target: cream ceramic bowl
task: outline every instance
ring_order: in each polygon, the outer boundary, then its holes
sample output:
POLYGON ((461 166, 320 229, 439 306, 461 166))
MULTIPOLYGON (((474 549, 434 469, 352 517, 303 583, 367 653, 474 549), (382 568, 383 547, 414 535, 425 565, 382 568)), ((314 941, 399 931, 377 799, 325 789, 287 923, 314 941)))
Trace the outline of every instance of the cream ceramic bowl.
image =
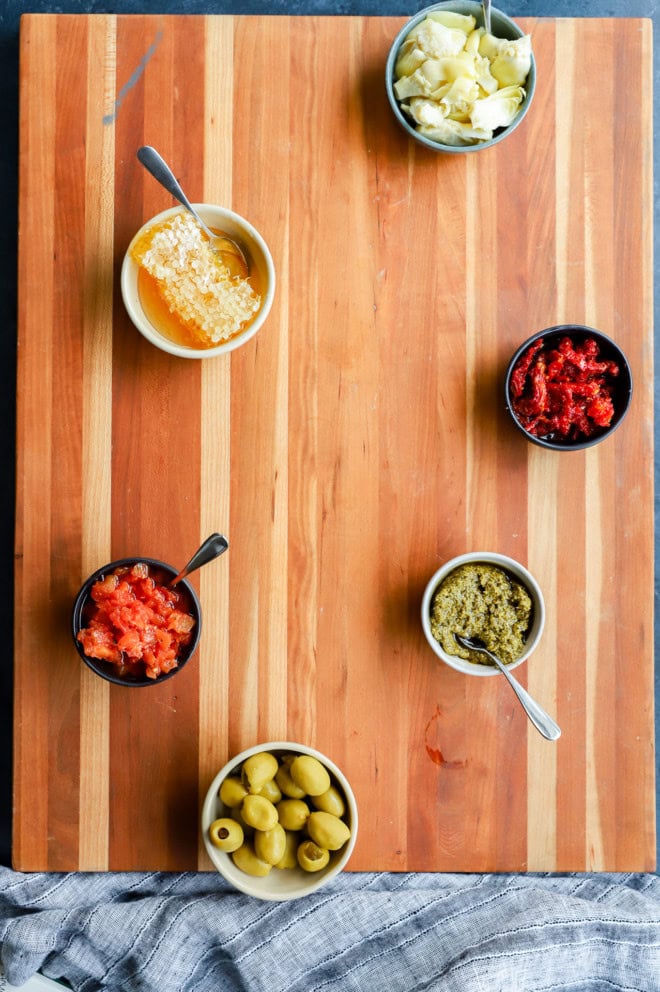
POLYGON ((495 666, 477 664, 447 653, 432 634, 430 620, 432 604, 435 593, 445 578, 458 567, 465 564, 488 563, 496 566, 508 572, 527 588, 533 603, 532 625, 525 643, 525 650, 518 659, 507 666, 510 671, 527 660, 539 643, 545 623, 545 607, 542 592, 537 582, 528 570, 514 559, 497 553, 487 552, 473 552, 456 557, 448 561, 432 576, 427 585, 422 599, 421 616, 423 630, 430 647, 441 660, 451 667, 465 674, 480 676, 492 676, 500 674, 495 666))
POLYGON ((178 357, 198 359, 213 357, 231 352, 251 339, 265 322, 273 302, 276 280, 272 256, 262 236, 249 222, 234 212, 220 206, 207 204, 194 204, 196 209, 206 224, 215 229, 221 230, 241 244, 248 256, 251 268, 257 271, 259 284, 263 287, 261 308, 249 326, 227 341, 206 349, 198 349, 174 342, 163 334, 158 329, 147 317, 141 305, 138 290, 138 266, 130 255, 131 246, 142 233, 156 224, 184 211, 183 207, 173 207, 151 218, 134 236, 124 258, 121 273, 121 291, 125 307, 133 323, 146 339, 162 350, 178 357))
POLYGON ((349 860, 355 845, 358 829, 358 812, 355 797, 348 781, 340 769, 327 757, 319 751, 298 743, 286 741, 276 741, 260 744, 245 750, 229 761, 217 774, 210 785, 202 808, 201 821, 202 834, 207 853, 217 870, 238 890, 259 899, 271 901, 285 901, 299 898, 317 891, 343 870, 349 860), (308 873, 297 867, 292 869, 272 869, 266 877, 253 877, 238 869, 229 854, 221 851, 210 842, 209 827, 218 818, 230 815, 228 810, 218 797, 219 789, 225 778, 236 773, 247 757, 267 750, 277 756, 288 753, 309 755, 318 759, 329 772, 333 783, 342 792, 346 802, 346 813, 344 817, 351 831, 351 837, 339 851, 331 852, 330 862, 325 869, 315 873, 308 873))

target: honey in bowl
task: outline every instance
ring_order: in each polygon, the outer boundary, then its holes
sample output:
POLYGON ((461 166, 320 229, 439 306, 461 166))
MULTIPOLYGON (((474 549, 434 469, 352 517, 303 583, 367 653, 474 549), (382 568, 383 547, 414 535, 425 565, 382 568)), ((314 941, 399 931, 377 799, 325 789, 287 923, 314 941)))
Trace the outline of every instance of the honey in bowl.
POLYGON ((243 263, 233 253, 216 251, 192 217, 185 213, 180 213, 151 227, 137 238, 131 248, 131 255, 138 266, 138 293, 144 313, 157 330, 173 342, 197 349, 208 349, 230 340, 250 326, 257 316, 261 306, 262 294, 256 267, 250 265, 246 274, 243 263))

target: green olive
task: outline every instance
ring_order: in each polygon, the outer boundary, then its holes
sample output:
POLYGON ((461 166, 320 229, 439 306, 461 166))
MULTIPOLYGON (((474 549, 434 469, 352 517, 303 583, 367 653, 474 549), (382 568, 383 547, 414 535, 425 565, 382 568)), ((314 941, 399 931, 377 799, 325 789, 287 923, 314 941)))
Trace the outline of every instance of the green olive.
POLYGON ((306 803, 299 799, 283 799, 276 807, 280 823, 285 830, 297 831, 302 829, 305 825, 310 814, 310 810, 306 803))
POLYGON ((338 817, 343 816, 346 806, 343 796, 336 786, 331 785, 329 789, 320 795, 313 796, 311 801, 314 807, 319 810, 324 811, 338 817))
POLYGON ((230 855, 234 863, 240 870, 250 875, 260 877, 264 877, 268 875, 272 866, 268 863, 258 858, 250 842, 246 842, 230 855))
POLYGON ((243 801, 241 808, 241 815, 246 823, 258 830, 270 830, 278 821, 278 812, 276 808, 270 801, 263 797, 258 795, 247 795, 243 801))
POLYGON ((329 861, 329 850, 319 846, 311 840, 306 840, 299 845, 297 851, 297 860, 300 867, 307 872, 315 872, 325 868, 329 861))
POLYGON ((243 784, 250 794, 257 794, 261 791, 268 781, 275 777, 278 769, 278 763, 276 758, 268 752, 260 752, 246 759, 243 764, 241 774, 243 784))
POLYGON ((277 804, 282 798, 282 794, 275 780, 271 778, 260 791, 258 794, 264 797, 274 804, 277 804))
POLYGON ((244 843, 244 834, 241 825, 233 819, 229 818, 221 818, 214 821, 209 828, 209 837, 214 846, 225 852, 232 852, 238 849, 244 843))
POLYGON ((264 831, 257 830, 255 833, 254 842, 255 853, 260 859, 272 865, 276 865, 281 860, 284 855, 286 847, 286 835, 282 826, 278 822, 273 827, 268 830, 264 831))
POLYGON ((240 778, 236 776, 229 776, 222 782, 219 792, 219 798, 226 806, 231 808, 239 806, 244 798, 247 794, 247 790, 243 785, 240 778))
POLYGON ((287 830, 285 833, 285 848, 282 856, 275 866, 277 869, 294 869, 297 865, 297 848, 300 842, 300 835, 296 832, 287 830))
POLYGON ((307 823, 307 830, 311 839, 321 847, 331 850, 338 850, 350 838, 350 829, 344 822, 337 817, 324 811, 316 811, 310 814, 307 823))
POLYGON ((301 799, 306 795, 305 790, 295 783, 291 776, 289 766, 282 764, 279 768, 275 776, 275 780, 281 791, 285 795, 291 798, 301 799))
POLYGON ((330 788, 331 782, 330 776, 327 770, 318 759, 312 756, 303 754, 296 757, 290 767, 290 773, 293 780, 305 793, 311 796, 319 795, 325 792, 330 788))
POLYGON ((229 810, 229 816, 241 826, 245 837, 251 837, 254 832, 254 828, 247 824, 243 818, 240 807, 234 807, 229 810))

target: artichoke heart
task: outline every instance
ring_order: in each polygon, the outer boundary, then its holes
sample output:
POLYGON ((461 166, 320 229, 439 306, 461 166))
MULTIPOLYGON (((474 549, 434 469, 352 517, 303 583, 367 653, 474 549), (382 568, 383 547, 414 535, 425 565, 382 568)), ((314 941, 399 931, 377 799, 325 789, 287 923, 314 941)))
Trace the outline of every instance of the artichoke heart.
POLYGON ((403 77, 394 83, 394 89, 397 99, 402 100, 415 96, 429 96, 437 90, 447 80, 440 60, 428 59, 411 75, 403 77))
POLYGON ((464 49, 466 38, 465 33, 461 30, 446 27, 440 23, 428 17, 410 32, 406 39, 414 39, 416 46, 432 58, 439 58, 456 55, 464 49))
POLYGON ((420 67, 427 58, 426 54, 422 50, 418 48, 413 40, 411 45, 404 43, 401 49, 395 65, 395 76, 399 79, 404 76, 410 76, 420 67))
POLYGON ((480 55, 487 58, 492 61, 497 57, 502 39, 497 38, 491 34, 484 31, 483 32, 480 37, 478 50, 480 55))
POLYGON ((494 131, 498 128, 507 126, 511 124, 525 95, 524 89, 520 86, 508 86, 474 103, 470 117, 471 122, 474 128, 494 131))
POLYGON ((439 101, 444 116, 461 121, 469 121, 470 117, 472 106, 479 96, 479 86, 477 82, 464 75, 454 80, 448 90, 439 101))
POLYGON ((418 128, 419 133, 430 139, 446 145, 458 146, 475 144, 479 141, 489 140, 493 136, 491 131, 474 128, 467 123, 447 119, 443 119, 442 124, 438 126, 422 126, 418 128))
POLYGON ((501 42, 497 55, 492 63, 491 72, 498 82, 500 87, 523 85, 531 68, 531 37, 527 35, 514 41, 507 41, 501 42))
POLYGON ((484 28, 477 28, 468 35, 466 42, 465 50, 472 58, 476 58, 479 54, 479 45, 482 36, 485 32, 484 28))
POLYGON ((450 11, 432 11, 427 15, 430 20, 438 22, 448 28, 460 30, 467 36, 474 30, 476 23, 475 17, 471 15, 465 15, 450 11))
POLYGON ((491 64, 489 60, 480 56, 476 56, 474 64, 475 64, 476 78, 479 85, 485 94, 489 95, 497 91, 498 87, 498 80, 492 75, 491 68, 491 64))
POLYGON ((443 110, 440 104, 434 100, 427 99, 420 97, 416 97, 410 100, 408 111, 413 120, 422 127, 441 127, 444 121, 444 115, 443 110))

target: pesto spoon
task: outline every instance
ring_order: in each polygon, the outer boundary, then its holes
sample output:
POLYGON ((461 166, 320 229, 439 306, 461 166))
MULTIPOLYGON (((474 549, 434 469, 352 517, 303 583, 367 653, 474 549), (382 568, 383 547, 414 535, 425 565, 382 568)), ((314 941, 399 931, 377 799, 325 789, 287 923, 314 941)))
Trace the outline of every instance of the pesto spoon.
POLYGON ((211 245, 220 256, 229 269, 231 274, 246 278, 249 272, 249 268, 246 256, 239 244, 225 234, 219 234, 211 230, 205 223, 188 199, 172 171, 160 154, 152 146, 141 146, 137 152, 137 158, 152 176, 175 198, 190 212, 209 239, 211 245))
POLYGON ((207 538, 180 572, 168 583, 171 588, 193 571, 214 560, 222 554, 228 549, 228 541, 223 535, 215 533, 207 538))
POLYGON ((548 740, 557 740, 561 734, 561 730, 554 720, 530 695, 520 684, 499 658, 486 648, 483 642, 479 638, 462 636, 454 634, 456 640, 463 648, 484 654, 492 661, 505 676, 531 721, 540 733, 548 740))

